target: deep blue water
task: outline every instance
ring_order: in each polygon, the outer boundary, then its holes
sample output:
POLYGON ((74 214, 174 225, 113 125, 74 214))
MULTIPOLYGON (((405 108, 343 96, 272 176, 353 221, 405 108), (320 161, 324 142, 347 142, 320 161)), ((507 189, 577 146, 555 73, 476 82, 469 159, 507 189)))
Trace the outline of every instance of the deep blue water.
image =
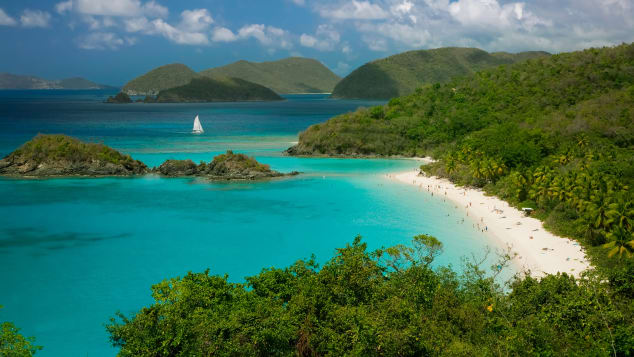
POLYGON ((284 157, 281 152, 297 140, 297 132, 332 116, 377 102, 330 100, 320 95, 286 97, 287 101, 268 103, 173 104, 106 105, 100 102, 113 92, 99 91, 0 91, 0 156, 4 156, 38 133, 62 133, 107 144, 154 167, 170 157, 210 161, 214 155, 229 149, 251 155, 280 171, 298 170, 305 173, 295 178, 253 183, 213 183, 196 179, 173 179, 153 177, 125 178, 24 180, 0 178, 0 306, 0 321, 12 321, 44 347, 41 356, 114 356, 117 351, 109 345, 104 325, 118 311, 129 314, 150 303, 150 286, 164 279, 211 268, 212 273, 229 274, 231 281, 243 281, 243 277, 256 274, 264 267, 282 267, 314 253, 321 263, 332 257, 335 249, 349 243, 360 233, 371 249, 408 242, 414 234, 427 233, 439 237, 446 247, 438 263, 459 265, 460 257, 480 252, 487 242, 485 237, 470 229, 469 218, 450 204, 407 186, 386 179, 384 174, 413 169, 419 164, 411 160, 316 159, 284 157), (199 114, 206 133, 198 136, 190 134, 194 114, 199 114), (464 217, 467 224, 455 224, 464 217))

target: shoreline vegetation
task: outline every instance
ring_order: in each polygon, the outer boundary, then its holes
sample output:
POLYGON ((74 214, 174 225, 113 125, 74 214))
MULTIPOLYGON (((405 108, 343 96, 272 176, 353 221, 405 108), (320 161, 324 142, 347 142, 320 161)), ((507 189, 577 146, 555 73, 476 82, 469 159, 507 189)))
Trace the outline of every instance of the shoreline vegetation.
POLYGON ((495 196, 487 196, 483 191, 472 188, 458 187, 446 179, 422 175, 419 169, 412 171, 395 173, 386 175, 389 179, 416 186, 423 193, 430 194, 438 199, 447 199, 454 203, 457 209, 464 210, 474 222, 472 228, 486 234, 503 251, 510 250, 511 261, 522 273, 526 273, 536 278, 540 278, 550 274, 564 273, 579 278, 583 272, 591 268, 583 249, 576 241, 555 235, 545 229, 542 222, 529 216, 495 196))
POLYGON ((192 160, 168 160, 158 167, 154 168, 149 168, 143 163, 102 144, 86 143, 72 137, 57 134, 53 135, 40 134, 27 142, 0 161, 0 176, 35 178, 54 177, 93 177, 138 176, 150 174, 157 174, 168 177, 199 177, 215 181, 238 180, 260 180, 264 179, 298 175, 300 172, 281 173, 270 169, 269 165, 259 163, 252 157, 242 154, 236 154, 231 151, 215 156, 210 163, 201 162, 198 166, 192 160))

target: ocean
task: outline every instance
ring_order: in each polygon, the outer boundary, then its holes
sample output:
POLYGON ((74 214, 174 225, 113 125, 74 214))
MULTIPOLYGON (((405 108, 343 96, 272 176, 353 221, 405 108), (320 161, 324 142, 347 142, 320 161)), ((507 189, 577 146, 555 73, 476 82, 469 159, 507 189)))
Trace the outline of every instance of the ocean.
POLYGON ((415 186, 398 183, 385 177, 390 173, 416 169, 420 163, 413 160, 301 158, 283 156, 283 151, 297 141, 298 133, 309 126, 361 106, 372 106, 382 102, 332 100, 323 95, 286 96, 284 101, 263 103, 166 104, 103 105, 102 101, 114 91, 0 91, 0 156, 5 156, 38 133, 62 133, 93 142, 102 142, 154 167, 171 158, 209 161, 216 155, 228 150, 247 154, 281 172, 301 171, 301 176, 262 182, 209 182, 202 179, 145 177, 131 178, 74 178, 32 179, 0 178, 0 306, 0 321, 13 321, 25 336, 34 336, 43 349, 38 356, 114 356, 118 351, 111 346, 104 326, 118 311, 130 315, 151 303, 150 286, 163 280, 209 269, 214 274, 228 274, 231 281, 239 282, 267 267, 283 267, 314 254, 322 264, 335 254, 335 249, 353 241, 360 234, 370 249, 408 243, 415 234, 432 234, 444 243, 444 252, 436 262, 460 270, 461 257, 479 256, 490 243, 484 235, 476 232, 462 210, 439 197, 430 197, 415 186), (193 118, 198 113, 206 133, 191 135, 193 118))

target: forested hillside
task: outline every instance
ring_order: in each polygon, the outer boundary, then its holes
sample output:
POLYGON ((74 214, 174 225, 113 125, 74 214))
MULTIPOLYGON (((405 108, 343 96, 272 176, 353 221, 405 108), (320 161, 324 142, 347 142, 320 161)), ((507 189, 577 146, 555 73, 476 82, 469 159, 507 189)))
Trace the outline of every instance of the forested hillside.
POLYGON ((413 93, 416 88, 431 83, 446 82, 456 77, 471 74, 477 71, 505 64, 510 64, 528 59, 549 56, 547 52, 526 52, 515 54, 503 52, 491 53, 475 48, 466 48, 450 47, 427 50, 419 50, 406 52, 367 63, 355 70, 339 82, 332 94, 332 98, 388 99, 413 93))
POLYGON ((210 77, 233 77, 256 83, 269 88, 280 94, 303 93, 330 93, 341 78, 336 75, 320 62, 313 59, 297 57, 292 57, 276 61, 256 63, 242 60, 225 66, 208 69, 199 74, 210 77))
POLYGON ((562 54, 479 72, 474 75, 442 84, 429 85, 406 97, 394 98, 388 104, 341 115, 321 124, 312 126, 300 135, 299 144, 288 151, 293 154, 318 155, 337 155, 420 156, 430 154, 439 159, 438 163, 423 167, 427 172, 451 178, 456 183, 481 187, 519 206, 535 208, 548 227, 558 233, 580 239, 599 261, 609 265, 622 258, 628 258, 634 251, 634 206, 632 190, 634 183, 634 45, 629 45, 562 54))

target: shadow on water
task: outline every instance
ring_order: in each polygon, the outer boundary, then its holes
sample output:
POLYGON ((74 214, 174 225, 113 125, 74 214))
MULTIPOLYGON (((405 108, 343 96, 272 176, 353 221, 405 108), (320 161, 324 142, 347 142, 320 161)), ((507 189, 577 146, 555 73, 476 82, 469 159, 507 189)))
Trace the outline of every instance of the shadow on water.
POLYGON ((21 247, 29 247, 40 246, 49 250, 57 250, 76 247, 107 240, 126 238, 131 235, 125 233, 110 235, 101 235, 86 233, 75 232, 49 233, 44 230, 26 227, 22 228, 11 228, 0 231, 0 252, 6 251, 7 249, 21 247))

